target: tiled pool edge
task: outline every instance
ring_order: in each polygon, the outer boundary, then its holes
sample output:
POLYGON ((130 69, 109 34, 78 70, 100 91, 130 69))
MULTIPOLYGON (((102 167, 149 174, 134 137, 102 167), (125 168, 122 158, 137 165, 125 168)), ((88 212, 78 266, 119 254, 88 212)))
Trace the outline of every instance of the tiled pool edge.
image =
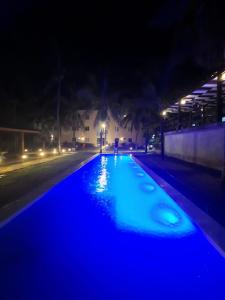
MULTIPOLYGON (((0 229, 2 228, 14 219, 19 215, 32 206, 44 196, 49 190, 55 186, 60 182, 65 180, 72 174, 76 172, 80 169, 85 165, 94 159, 98 156, 99 156, 99 153, 97 153, 79 163, 75 168, 73 171, 66 175, 65 176, 65 177, 59 180, 56 178, 51 179, 48 183, 49 185, 51 182, 51 186, 47 188, 46 188, 44 192, 42 191, 40 193, 38 196, 32 197, 33 191, 27 194, 23 197, 21 198, 26 198, 30 199, 34 198, 30 202, 26 204, 21 208, 20 208, 10 215, 1 221, 0 219, 0 229)), ((16 202, 19 202, 23 199, 19 198, 16 202)), ((44 185, 40 187, 40 190, 44 189, 43 188, 44 185)))
POLYGON ((137 158, 133 155, 133 159, 155 180, 160 187, 164 189, 167 193, 191 218, 199 227, 209 241, 225 259, 225 240, 222 240, 221 237, 225 237, 225 230, 222 226, 209 216, 192 202, 174 188, 163 179, 154 172, 137 158))

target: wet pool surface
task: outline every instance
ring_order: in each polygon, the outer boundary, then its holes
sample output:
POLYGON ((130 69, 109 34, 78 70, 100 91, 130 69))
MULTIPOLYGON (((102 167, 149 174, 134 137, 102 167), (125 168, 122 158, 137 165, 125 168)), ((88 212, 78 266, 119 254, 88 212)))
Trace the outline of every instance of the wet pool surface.
POLYGON ((0 291, 1 299, 103 299, 190 299, 219 300, 225 299, 225 260, 206 239, 202 233, 179 207, 129 155, 103 155, 96 158, 53 188, 32 206, 3 227, 0 232, 0 291))

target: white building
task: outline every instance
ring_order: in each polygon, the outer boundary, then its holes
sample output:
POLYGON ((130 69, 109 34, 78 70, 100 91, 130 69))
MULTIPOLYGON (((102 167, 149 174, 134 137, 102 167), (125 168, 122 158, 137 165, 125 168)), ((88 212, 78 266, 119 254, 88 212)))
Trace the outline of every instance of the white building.
MULTIPOLYGON (((108 144, 110 145, 114 144, 115 138, 119 138, 119 144, 128 144, 133 143, 139 146, 144 144, 143 134, 141 130, 137 131, 133 129, 132 131, 129 125, 125 128, 121 127, 114 119, 110 111, 108 113, 108 119, 104 123, 100 122, 94 127, 97 114, 97 110, 80 110, 79 112, 82 117, 84 127, 76 131, 76 141, 79 143, 86 143, 91 144, 95 146, 99 146, 100 140, 100 131, 103 131, 104 144, 108 144)), ((72 127, 71 130, 67 130, 63 129, 61 135, 61 139, 62 143, 71 143, 73 139, 72 127)))

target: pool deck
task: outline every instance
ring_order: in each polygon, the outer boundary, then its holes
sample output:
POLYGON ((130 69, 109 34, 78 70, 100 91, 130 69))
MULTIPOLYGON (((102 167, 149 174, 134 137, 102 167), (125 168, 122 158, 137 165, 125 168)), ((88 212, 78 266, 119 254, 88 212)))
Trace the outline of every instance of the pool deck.
POLYGON ((160 156, 161 155, 153 154, 143 155, 139 154, 135 156, 147 167, 148 167, 178 191, 204 211, 224 227, 225 227, 225 184, 221 180, 219 172, 215 171, 199 166, 176 159, 167 157, 163 161, 160 156))
POLYGON ((137 163, 155 180, 160 187, 164 189, 179 206, 186 212, 199 227, 210 242, 225 259, 225 238, 224 240, 225 232, 225 228, 200 208, 193 202, 186 197, 166 181, 161 177, 156 174, 151 168, 149 168, 145 161, 147 157, 143 157, 140 160, 140 156, 133 157, 137 163))

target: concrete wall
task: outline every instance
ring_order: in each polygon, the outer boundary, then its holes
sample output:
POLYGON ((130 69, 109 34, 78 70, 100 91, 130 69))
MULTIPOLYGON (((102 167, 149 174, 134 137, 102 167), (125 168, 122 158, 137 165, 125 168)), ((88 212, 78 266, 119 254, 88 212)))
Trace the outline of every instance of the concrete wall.
POLYGON ((206 126, 201 128, 197 128, 182 130, 178 132, 171 132, 165 133, 165 154, 168 156, 173 157, 204 166, 215 169, 220 170, 224 170, 225 148, 225 128, 224 124, 220 125, 214 125, 206 126))

